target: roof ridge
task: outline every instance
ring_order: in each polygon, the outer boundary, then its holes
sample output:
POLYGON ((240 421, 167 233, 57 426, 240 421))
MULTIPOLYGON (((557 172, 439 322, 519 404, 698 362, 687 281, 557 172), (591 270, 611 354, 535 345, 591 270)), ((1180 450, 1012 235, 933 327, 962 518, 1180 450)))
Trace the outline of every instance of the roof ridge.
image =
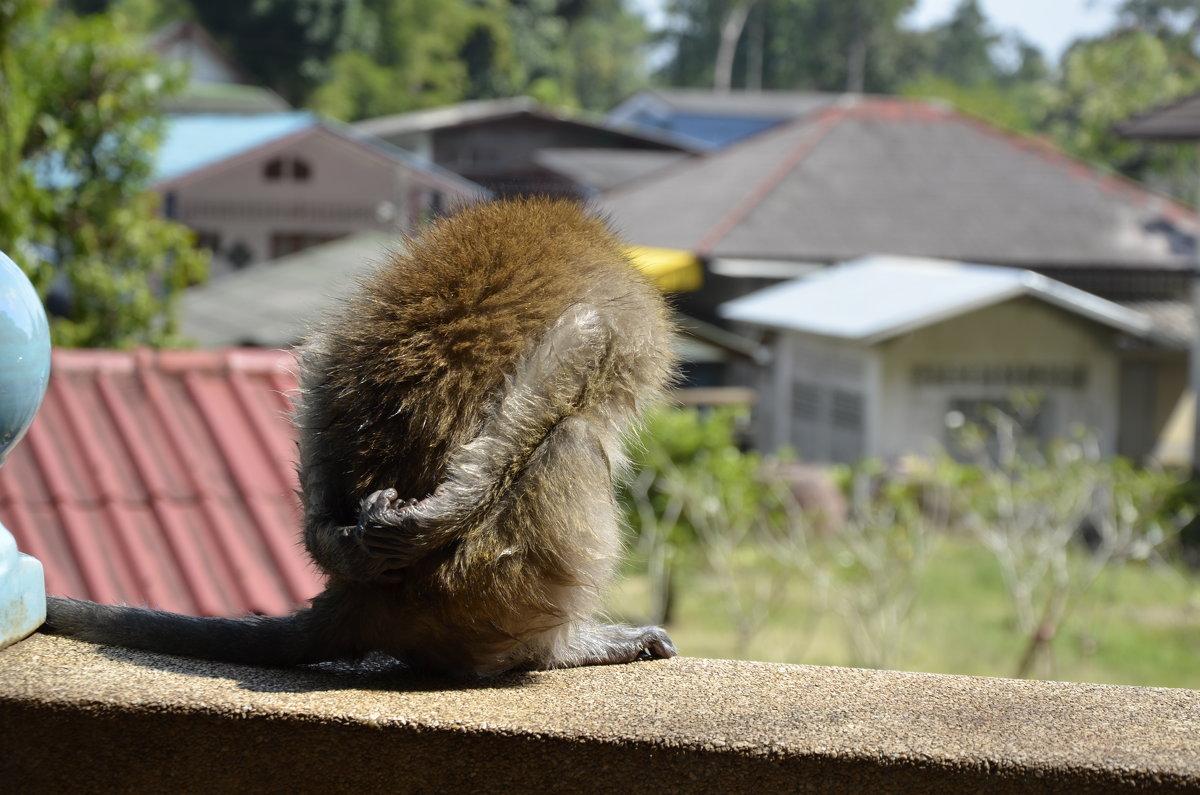
POLYGON ((839 102, 834 105, 817 111, 810 117, 804 117, 782 127, 813 125, 814 129, 808 132, 791 150, 780 166, 769 172, 765 178, 752 187, 734 207, 719 219, 710 231, 696 243, 696 253, 703 257, 750 214, 783 180, 790 173, 804 160, 838 123, 847 118, 854 103, 839 102))

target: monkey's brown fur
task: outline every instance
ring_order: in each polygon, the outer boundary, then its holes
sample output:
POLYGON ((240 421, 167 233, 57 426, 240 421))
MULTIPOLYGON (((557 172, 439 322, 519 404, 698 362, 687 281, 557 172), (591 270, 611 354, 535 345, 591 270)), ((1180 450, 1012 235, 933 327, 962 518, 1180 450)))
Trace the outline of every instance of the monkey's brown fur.
POLYGON ((523 199, 472 206, 432 226, 363 283, 360 290, 305 346, 301 355, 301 395, 295 419, 299 434, 305 546, 329 579, 311 608, 280 618, 203 619, 52 597, 45 630, 100 642, 238 662, 293 664, 387 652, 417 668, 463 675, 673 656, 674 648, 662 629, 601 625, 590 618, 616 560, 620 540, 611 480, 625 465, 620 436, 647 403, 656 400, 672 375, 667 310, 657 291, 632 267, 606 223, 569 201, 523 199))

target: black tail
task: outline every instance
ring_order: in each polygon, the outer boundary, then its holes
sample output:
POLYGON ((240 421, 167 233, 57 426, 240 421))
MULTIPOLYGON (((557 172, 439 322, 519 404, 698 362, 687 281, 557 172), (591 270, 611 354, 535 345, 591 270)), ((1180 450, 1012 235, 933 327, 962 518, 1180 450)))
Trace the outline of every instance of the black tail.
POLYGON ((305 619, 306 611, 282 617, 265 617, 253 616, 237 619, 186 616, 144 608, 102 605, 87 601, 47 596, 47 619, 40 631, 98 643, 225 662, 274 666, 285 666, 330 659, 321 655, 317 635, 305 619))

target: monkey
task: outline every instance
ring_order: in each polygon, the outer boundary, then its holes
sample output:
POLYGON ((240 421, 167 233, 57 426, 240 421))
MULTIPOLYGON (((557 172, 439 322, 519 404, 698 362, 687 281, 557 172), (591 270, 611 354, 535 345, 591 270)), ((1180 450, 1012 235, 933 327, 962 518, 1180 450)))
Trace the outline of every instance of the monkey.
POLYGON ((631 264, 623 244, 602 216, 574 200, 526 197, 473 204, 429 224, 365 278, 298 348, 299 389, 292 417, 297 434, 303 546, 325 577, 325 588, 309 605, 287 616, 195 617, 49 596, 44 631, 99 643, 234 663, 282 667, 387 654, 415 670, 464 677, 673 657, 677 650, 663 628, 605 624, 594 618, 603 589, 613 577, 621 540, 613 482, 627 467, 623 438, 647 406, 662 399, 674 376, 669 309, 659 290, 631 264))

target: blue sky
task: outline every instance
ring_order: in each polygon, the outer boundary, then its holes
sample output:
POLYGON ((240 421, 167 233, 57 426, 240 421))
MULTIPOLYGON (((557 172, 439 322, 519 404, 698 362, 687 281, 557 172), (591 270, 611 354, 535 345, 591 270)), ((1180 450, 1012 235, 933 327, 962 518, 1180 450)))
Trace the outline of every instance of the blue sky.
MULTIPOLYGON (((1051 63, 1056 62, 1063 51, 1075 38, 1097 34, 1111 28, 1115 20, 1116 0, 979 0, 982 9, 994 28, 1000 32, 1016 31, 1039 47, 1051 63)), ((920 29, 945 21, 961 0, 919 0, 914 10, 905 20, 910 27, 920 29)))
MULTIPOLYGON (((1115 8, 1120 0, 978 0, 993 28, 1002 33, 1015 31, 1038 46, 1050 63, 1056 63, 1063 50, 1076 38, 1096 34, 1111 28, 1115 18, 1115 8)), ((961 0, 920 0, 905 21, 908 26, 919 29, 945 21, 961 0)), ((664 0, 633 0, 633 4, 646 14, 654 26, 661 24, 661 10, 664 0)))

